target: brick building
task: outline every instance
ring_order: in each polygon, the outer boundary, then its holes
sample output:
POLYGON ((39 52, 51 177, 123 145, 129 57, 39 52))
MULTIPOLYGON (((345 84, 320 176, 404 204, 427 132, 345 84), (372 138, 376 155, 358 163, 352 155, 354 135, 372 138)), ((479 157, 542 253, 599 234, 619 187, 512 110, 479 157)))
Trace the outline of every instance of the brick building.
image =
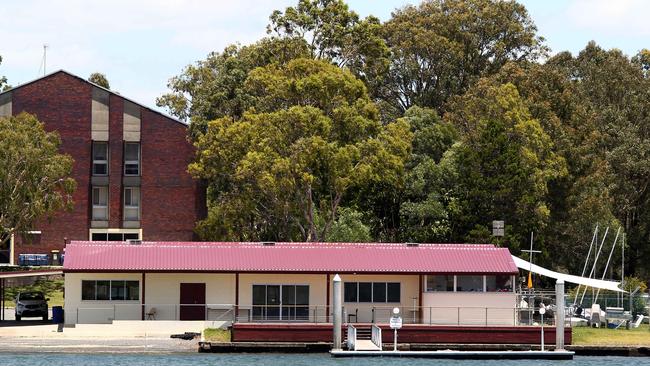
POLYGON ((77 188, 73 195, 74 207, 71 211, 59 212, 50 220, 44 220, 22 237, 14 237, 6 247, 0 249, 0 263, 58 263, 66 240, 122 241, 130 239, 190 241, 195 239, 194 225, 205 213, 205 196, 203 187, 187 173, 187 166, 193 158, 194 150, 186 138, 187 126, 183 123, 130 100, 118 94, 65 71, 58 71, 0 94, 0 116, 15 115, 25 111, 36 115, 48 131, 57 131, 61 138, 61 152, 70 155, 74 160, 72 176, 77 182, 77 188))

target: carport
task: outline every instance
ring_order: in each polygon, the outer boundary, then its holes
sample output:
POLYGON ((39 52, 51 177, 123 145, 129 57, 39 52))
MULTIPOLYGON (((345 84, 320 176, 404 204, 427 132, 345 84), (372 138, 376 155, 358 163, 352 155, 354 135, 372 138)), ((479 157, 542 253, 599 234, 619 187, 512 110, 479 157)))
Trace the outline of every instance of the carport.
POLYGON ((0 304, 1 308, 0 315, 0 321, 5 321, 5 296, 6 280, 8 279, 24 277, 45 276, 55 275, 59 275, 63 274, 63 270, 36 270, 32 271, 14 271, 0 272, 0 304))

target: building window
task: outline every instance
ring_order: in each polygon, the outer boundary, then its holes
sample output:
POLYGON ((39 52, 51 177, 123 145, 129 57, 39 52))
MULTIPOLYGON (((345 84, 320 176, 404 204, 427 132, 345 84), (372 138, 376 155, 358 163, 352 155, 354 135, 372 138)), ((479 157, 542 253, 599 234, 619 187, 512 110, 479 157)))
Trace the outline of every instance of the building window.
POLYGON ((357 302, 361 303, 365 302, 382 303, 399 303, 401 298, 401 283, 385 282, 344 282, 344 302, 357 302))
POLYGON ((124 164, 124 176, 140 176, 140 143, 125 143, 124 164))
POLYGON ((108 175, 108 142, 103 142, 93 141, 92 146, 93 161, 92 174, 98 176, 104 176, 108 175))
POLYGON ((513 282, 512 275, 486 275, 486 292, 511 292, 513 289, 512 284, 513 282))
POLYGON ((124 220, 131 221, 138 221, 140 218, 140 189, 137 187, 125 187, 124 190, 124 220))
POLYGON ((457 281, 456 292, 483 292, 483 275, 461 275, 457 277, 457 281))
POLYGON ((444 291, 453 292, 454 290, 454 275, 428 275, 426 279, 426 291, 429 292, 446 292, 444 291))
POLYGON ((118 301, 139 300, 139 281, 109 280, 82 280, 82 300, 103 300, 118 301))
POLYGON ((108 187, 92 187, 92 220, 108 220, 108 187))
POLYGON ((116 241, 137 240, 141 239, 139 233, 117 233, 97 232, 93 232, 91 236, 91 241, 116 241))

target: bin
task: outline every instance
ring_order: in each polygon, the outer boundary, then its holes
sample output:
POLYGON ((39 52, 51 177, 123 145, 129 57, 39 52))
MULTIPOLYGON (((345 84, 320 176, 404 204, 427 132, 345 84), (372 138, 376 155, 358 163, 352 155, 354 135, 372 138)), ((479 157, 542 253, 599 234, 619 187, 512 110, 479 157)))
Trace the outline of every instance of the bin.
POLYGON ((64 322, 64 314, 63 307, 61 306, 53 306, 52 309, 52 322, 56 324, 60 324, 64 322))

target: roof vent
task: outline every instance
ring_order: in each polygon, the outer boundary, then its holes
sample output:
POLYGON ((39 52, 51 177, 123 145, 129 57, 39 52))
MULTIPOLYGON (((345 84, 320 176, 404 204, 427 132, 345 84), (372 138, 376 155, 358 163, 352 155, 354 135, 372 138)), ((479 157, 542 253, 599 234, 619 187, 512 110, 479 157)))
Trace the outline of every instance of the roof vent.
POLYGON ((406 243, 406 246, 409 247, 419 247, 420 244, 418 243, 406 243))
POLYGON ((263 246, 275 246, 275 242, 262 242, 263 246))
POLYGON ((142 244, 142 240, 136 239, 127 239, 126 242, 131 245, 138 245, 142 244))

